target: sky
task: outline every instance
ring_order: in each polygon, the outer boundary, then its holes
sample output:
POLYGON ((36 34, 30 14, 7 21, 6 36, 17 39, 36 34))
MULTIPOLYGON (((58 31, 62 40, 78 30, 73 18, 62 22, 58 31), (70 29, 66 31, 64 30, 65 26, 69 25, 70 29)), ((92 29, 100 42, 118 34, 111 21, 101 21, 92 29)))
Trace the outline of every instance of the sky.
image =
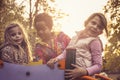
MULTIPOLYGON (((64 18, 65 19, 61 19, 61 21, 59 21, 61 24, 61 28, 59 29, 68 35, 68 36, 72 38, 76 33, 74 32, 79 31, 82 29, 84 29, 84 22, 92 13, 97 12, 102 12, 103 14, 103 8, 107 3, 108 0, 56 0, 56 7, 57 7, 63 11, 64 12, 69 14, 69 16, 64 18)), ((103 33, 104 34, 100 35, 101 41, 102 39, 103 47, 105 47, 105 45, 107 42, 107 40, 105 36, 107 34, 103 33)))
POLYGON ((61 19, 60 24, 61 22, 61 30, 65 32, 65 33, 71 37, 74 35, 75 35, 75 31, 78 31, 84 28, 84 22, 87 18, 88 16, 95 12, 103 12, 103 10, 102 10, 104 6, 104 4, 105 6, 108 0, 56 0, 56 6, 64 12, 69 14, 69 16, 64 18, 65 19, 61 19))
MULTIPOLYGON (((60 25, 61 23, 61 27, 58 27, 58 29, 59 29, 65 33, 70 37, 72 38, 75 34, 76 31, 79 31, 84 28, 84 22, 92 13, 97 12, 103 12, 103 10, 102 10, 105 5, 106 5, 108 0, 55 0, 55 4, 54 2, 56 8, 60 9, 61 11, 67 13, 69 16, 63 18, 59 20, 58 21, 60 25)), ((99 37, 103 40, 102 41, 104 45, 107 42, 106 39, 106 38, 104 34, 99 37)), ((29 0, 25 0, 27 1, 24 0, 25 2, 26 5, 29 5, 29 0)), ((26 10, 30 11, 29 10, 29 6, 26 6, 26 10)), ((16 0, 19 4, 22 0, 16 0)), ((33 2, 35 1, 33 0, 32 0, 33 2)), ((55 21, 54 22, 55 24, 55 21)))
MULTIPOLYGON (((104 6, 104 4, 105 6, 108 0, 55 0, 55 7, 61 10, 63 11, 61 12, 67 13, 69 16, 63 18, 57 21, 61 24, 60 29, 59 27, 57 28, 64 32, 69 36, 71 37, 75 35, 75 31, 78 31, 84 28, 84 22, 87 18, 88 16, 95 12, 103 12, 102 10, 104 6)), ((26 5, 29 5, 29 0, 24 0, 24 2, 26 5)), ((29 6, 26 6, 27 15, 28 17, 29 7, 29 6)), ((23 0, 16 0, 16 1, 18 4, 22 2, 23 2, 23 0)), ((32 0, 33 2, 36 0, 32 0)), ((34 5, 35 4, 31 5, 34 6, 34 5)), ((55 21, 54 22, 55 24, 55 21)))

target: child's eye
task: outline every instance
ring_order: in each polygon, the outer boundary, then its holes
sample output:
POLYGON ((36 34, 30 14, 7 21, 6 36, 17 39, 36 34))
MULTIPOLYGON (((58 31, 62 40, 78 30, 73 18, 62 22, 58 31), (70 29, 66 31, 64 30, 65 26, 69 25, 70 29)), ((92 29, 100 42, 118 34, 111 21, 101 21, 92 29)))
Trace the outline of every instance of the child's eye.
POLYGON ((11 36, 15 36, 17 34, 14 33, 12 34, 11 35, 11 36))
POLYGON ((101 31, 102 30, 105 28, 101 25, 98 25, 98 27, 101 31))
POLYGON ((97 23, 94 21, 90 22, 94 25, 97 23))
POLYGON ((17 33, 20 35, 23 33, 19 32, 17 33))
POLYGON ((100 26, 97 27, 101 30, 104 29, 100 26))

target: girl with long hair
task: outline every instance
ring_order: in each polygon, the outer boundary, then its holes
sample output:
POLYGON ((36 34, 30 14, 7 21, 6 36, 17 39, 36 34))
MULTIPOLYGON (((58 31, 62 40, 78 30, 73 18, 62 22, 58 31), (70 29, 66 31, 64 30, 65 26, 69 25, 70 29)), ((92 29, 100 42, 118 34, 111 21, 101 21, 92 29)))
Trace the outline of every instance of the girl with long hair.
POLYGON ((26 34, 22 26, 16 23, 11 23, 10 26, 9 24, 5 30, 4 37, 4 42, 2 46, 0 48, 0 59, 4 61, 5 62, 13 63, 17 64, 21 64, 28 63, 31 61, 32 61, 32 59, 31 48, 26 34))

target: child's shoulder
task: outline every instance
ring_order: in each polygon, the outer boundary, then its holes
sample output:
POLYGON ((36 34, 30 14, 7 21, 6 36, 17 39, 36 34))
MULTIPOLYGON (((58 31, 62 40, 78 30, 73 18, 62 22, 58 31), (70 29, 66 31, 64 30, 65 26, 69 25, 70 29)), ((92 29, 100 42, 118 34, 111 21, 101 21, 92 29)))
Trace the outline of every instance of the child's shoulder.
POLYGON ((12 45, 7 43, 2 43, 4 44, 0 45, 0 50, 11 50, 12 49, 12 45))
POLYGON ((101 41, 100 37, 94 37, 94 40, 92 41, 101 41))

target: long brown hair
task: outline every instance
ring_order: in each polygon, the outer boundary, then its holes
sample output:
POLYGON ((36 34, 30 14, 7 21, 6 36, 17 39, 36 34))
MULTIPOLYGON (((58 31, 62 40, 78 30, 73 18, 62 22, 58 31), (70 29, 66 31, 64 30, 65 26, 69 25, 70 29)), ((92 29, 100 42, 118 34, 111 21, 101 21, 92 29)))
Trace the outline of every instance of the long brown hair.
POLYGON ((10 44, 14 46, 17 46, 19 50, 20 53, 24 53, 23 52, 27 53, 28 57, 28 60, 31 61, 32 61, 32 57, 31 48, 30 44, 28 40, 28 37, 24 30, 26 30, 22 27, 23 26, 17 23, 12 23, 6 27, 4 37, 5 43, 10 44), (11 39, 10 35, 10 31, 12 28, 16 28, 14 27, 19 27, 21 30, 23 34, 23 40, 21 45, 19 45, 14 41, 11 39))

